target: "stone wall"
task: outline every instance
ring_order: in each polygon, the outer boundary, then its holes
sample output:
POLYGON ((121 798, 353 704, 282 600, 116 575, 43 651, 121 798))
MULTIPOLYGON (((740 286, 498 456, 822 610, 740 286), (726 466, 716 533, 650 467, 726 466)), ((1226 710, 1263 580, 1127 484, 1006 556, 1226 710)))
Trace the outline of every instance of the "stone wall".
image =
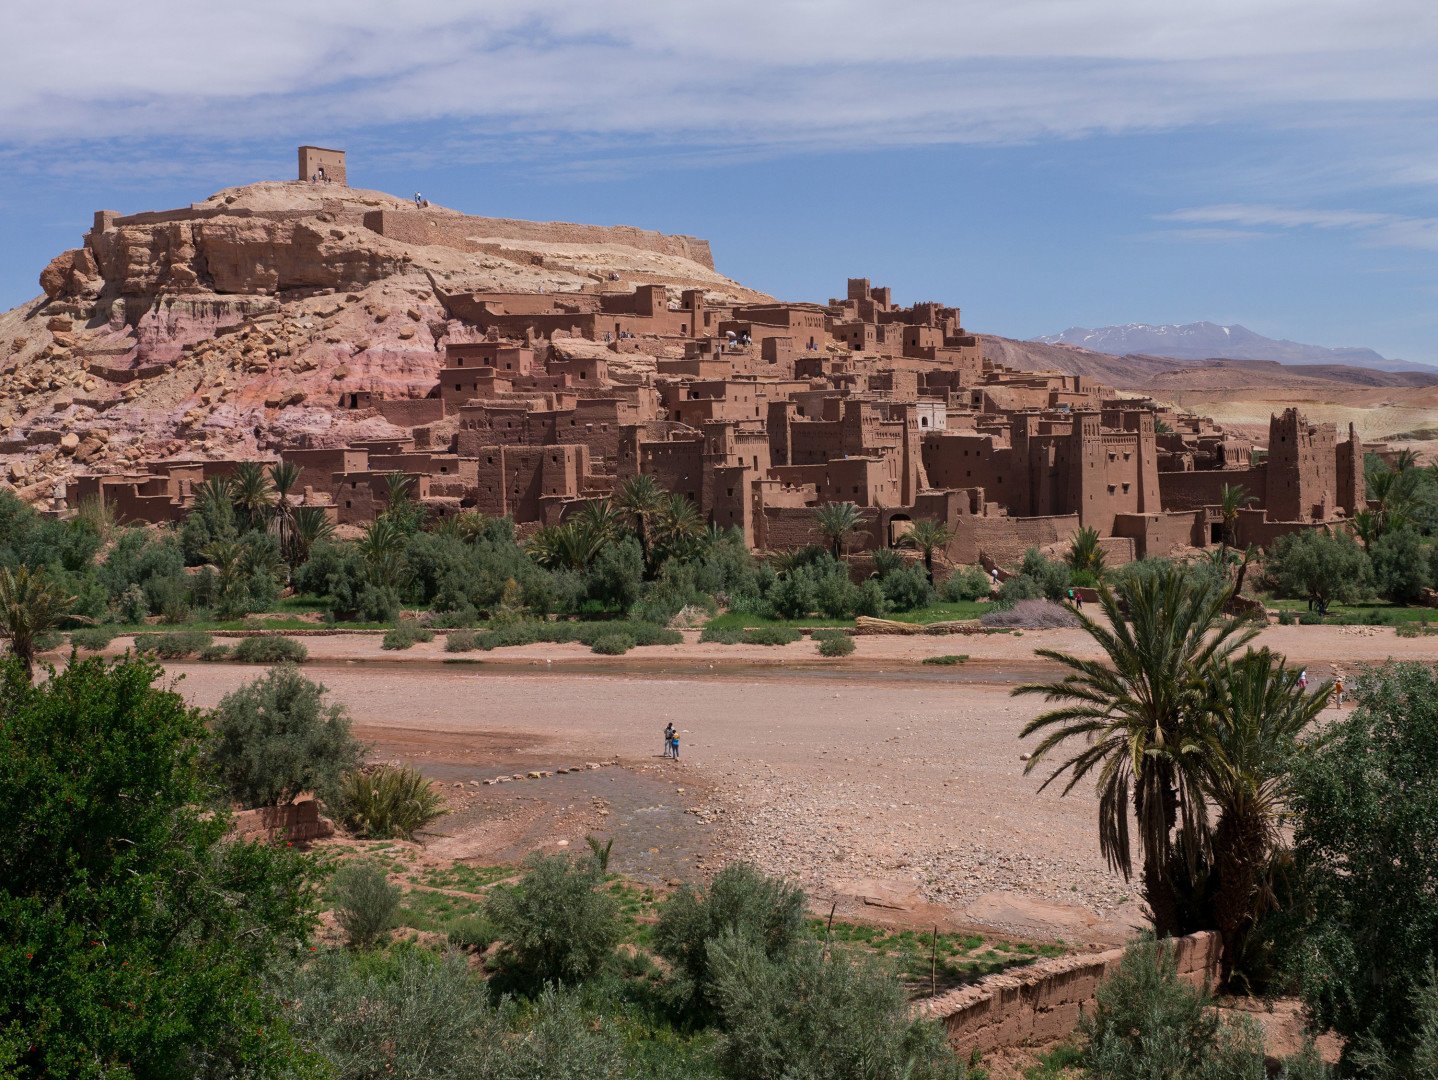
MULTIPOLYGON (((1013 972, 989 976, 972 985, 918 1002, 916 1013, 943 1023, 949 1042, 961 1056, 1013 1046, 1046 1044, 1065 1038, 1076 1029, 1081 1012, 1094 1009, 1099 982, 1118 966, 1124 950, 1115 948, 1101 953, 1076 955, 1041 961, 1013 972)), ((1187 982, 1199 985, 1216 977, 1220 951, 1219 938, 1213 933, 1200 933, 1175 940, 1178 975, 1187 982)))
POLYGON ((708 240, 624 226, 602 226, 555 222, 537 222, 469 216, 444 210, 372 210, 364 215, 364 225, 375 233, 408 244, 445 246, 465 251, 479 250, 485 242, 504 239, 542 244, 619 245, 688 259, 713 269, 713 258, 708 240))

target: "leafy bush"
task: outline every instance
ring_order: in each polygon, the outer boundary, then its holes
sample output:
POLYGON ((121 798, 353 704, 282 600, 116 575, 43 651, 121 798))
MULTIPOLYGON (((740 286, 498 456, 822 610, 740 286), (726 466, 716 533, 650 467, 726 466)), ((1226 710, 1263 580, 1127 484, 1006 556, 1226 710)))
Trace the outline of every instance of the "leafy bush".
POLYGON ((410 648, 416 643, 433 641, 434 635, 433 631, 416 623, 408 621, 388 630, 383 636, 381 648, 387 650, 402 650, 410 648))
POLYGON ((851 959, 841 954, 826 957, 817 943, 807 943, 771 960, 759 942, 730 930, 707 947, 713 998, 723 1033, 717 1054, 721 1076, 735 1080, 786 1077, 823 1077, 827 1080, 866 1080, 873 1077, 904 1077, 915 1080, 961 1077, 965 1071, 946 1042, 938 1023, 912 1018, 906 996, 897 979, 870 959, 851 959))
POLYGON ((0 913, 6 960, 0 967, 0 1074, 38 1077, 131 1076, 202 1077, 241 1075, 247 1062, 289 1059, 298 1049, 282 1021, 274 984, 313 929, 308 860, 281 846, 245 843, 229 836, 227 815, 208 812, 214 793, 195 757, 205 735, 202 715, 173 691, 156 686, 166 677, 156 664, 128 659, 112 665, 94 657, 71 664, 32 686, 16 660, 0 660, 0 719, 6 751, 0 755, 0 817, 7 831, 0 849, 0 913))
POLYGON ((746 629, 743 633, 742 640, 745 644, 769 646, 780 646, 789 644, 799 640, 803 636, 798 630, 784 626, 762 626, 746 629))
POLYGON ((835 627, 823 627, 815 629, 811 633, 811 639, 818 642, 843 638, 847 638, 850 636, 845 630, 835 627))
POLYGON ((961 664, 967 662, 969 658, 967 654, 945 654, 923 658, 922 663, 927 665, 946 666, 952 666, 961 664))
POLYGON ((190 630, 164 633, 146 633, 134 635, 134 650, 141 655, 154 656, 163 660, 173 660, 182 659, 199 653, 213 644, 213 637, 207 632, 190 630))
POLYGON ((388 1077, 433 1080, 469 1080, 477 1076, 494 1076, 487 1059, 500 1054, 504 1036, 483 981, 471 972, 461 953, 442 954, 403 944, 383 952, 357 953, 326 949, 300 970, 283 995, 291 1004, 291 1023, 299 1037, 325 1057, 331 1069, 316 1068, 307 1075, 332 1075, 347 1080, 377 1080, 388 1077))
POLYGON ((271 664, 288 663, 297 664, 305 662, 308 657, 308 650, 301 642, 281 636, 246 636, 233 648, 232 659, 240 663, 271 664))
POLYGON ((531 622, 516 622, 506 625, 497 627, 479 634, 474 639, 476 648, 485 651, 490 651, 496 648, 529 645, 543 640, 542 631, 542 624, 531 622))
POLYGON ((704 893, 684 884, 663 903, 654 932, 655 950, 674 967, 676 996, 682 1005, 703 1009, 712 1005, 711 989, 710 948, 724 933, 731 933, 756 943, 767 960, 785 956, 801 938, 806 897, 802 890, 780 877, 769 877, 748 863, 730 863, 716 875, 704 893))
POLYGON ((939 597, 946 602, 975 601, 989 596, 991 591, 991 580, 981 567, 975 566, 956 567, 939 586, 939 597))
POLYGON ((1297 613, 1290 610, 1280 610, 1278 617, 1279 625, 1288 626, 1298 624, 1298 618, 1297 613))
POLYGON ((1438 877, 1438 847, 1432 843, 1434 820, 1438 820, 1438 668, 1409 661, 1364 671, 1352 690, 1358 708, 1325 726, 1324 738, 1295 760, 1292 777, 1295 824, 1293 847, 1300 902, 1293 905, 1287 940, 1299 976, 1301 995, 1321 1027, 1330 1027, 1349 1040, 1377 1040, 1397 1062, 1406 1064, 1418 1042, 1414 1006, 1438 959, 1438 897, 1431 885, 1438 877), (1375 964, 1381 962, 1381 978, 1375 978, 1375 964))
POLYGON ((1034 629, 1072 627, 1078 625, 1078 619, 1070 612, 1052 601, 1040 599, 1026 599, 1018 602, 1011 607, 985 612, 979 620, 983 626, 993 628, 1011 628, 1034 629))
POLYGON ((304 791, 313 791, 328 802, 338 794, 342 773, 358 765, 363 747, 353 738, 349 717, 343 705, 325 701, 326 688, 302 676, 293 666, 284 665, 224 696, 213 714, 213 736, 204 754, 230 796, 245 806, 277 805, 304 791))
POLYGON ((1030 548, 1026 552, 1019 569, 1019 575, 1028 578, 1038 586, 1042 596, 1052 601, 1059 601, 1064 598, 1071 583, 1071 569, 1065 561, 1047 559, 1036 549, 1030 548))
POLYGON ((346 933, 349 944, 356 948, 368 948, 379 942, 382 936, 392 926, 401 898, 401 888, 390 883, 384 870, 369 862, 349 862, 342 866, 335 875, 333 887, 336 920, 346 933))
POLYGON ((344 774, 339 801, 344 824, 360 835, 376 839, 400 838, 412 839, 417 831, 444 814, 443 805, 437 789, 412 766, 385 766, 368 771, 354 770, 344 774))
POLYGON ((1305 529, 1279 537, 1265 559, 1265 571, 1281 596, 1311 600, 1319 614, 1324 614, 1331 603, 1351 603, 1369 595, 1372 585, 1372 568, 1369 558, 1347 531, 1332 533, 1321 529, 1305 529))
MULTIPOLYGON (((909 611, 927 607, 935 601, 936 595, 922 563, 911 563, 883 575, 879 583, 887 608, 896 611, 909 611)), ((851 601, 850 610, 854 607, 851 601)))
POLYGON ((840 657, 849 655, 855 652, 856 645, 852 637, 846 635, 838 637, 819 640, 817 646, 819 654, 825 657, 840 657))
POLYGON ((1397 636, 1407 638, 1423 637, 1438 634, 1438 627, 1425 621, 1401 623, 1394 628, 1397 636))
POLYGON ((994 597, 993 603, 996 608, 1011 608, 1019 602, 1044 598, 1044 590, 1040 582, 1030 577, 1020 574, 1008 578, 1003 581, 994 597))
POLYGON ((401 599, 393 582, 378 579, 354 543, 323 542, 315 545, 309 558, 296 573, 296 587, 302 591, 325 599, 334 620, 388 621, 396 617, 401 599))
POLYGON ((230 646, 223 644, 214 644, 200 651, 199 659, 208 662, 224 661, 231 658, 232 650, 230 646))
POLYGON ((713 643, 730 645, 742 643, 744 635, 743 628, 733 627, 721 627, 710 624, 705 626, 701 632, 700 643, 713 643))
POLYGON ((622 655, 634 648, 636 643, 632 637, 623 633, 612 633, 596 637, 590 646, 592 652, 603 655, 622 655))
POLYGON ((452 947, 477 952, 484 952, 498 937, 493 925, 488 919, 480 915, 465 917, 451 923, 447 931, 447 941, 452 947))
POLYGON ((456 653, 473 651, 479 648, 477 640, 478 636, 474 630, 463 629, 449 631, 445 638, 445 651, 449 653, 456 653))
POLYGON ((1145 939, 1126 949, 1117 970, 1099 984, 1094 1012, 1081 1017, 1080 1030, 1087 1042, 1082 1061, 1091 1074, 1111 1080, 1147 1080, 1156 1076, 1181 1080, 1262 1080, 1265 1076, 1262 1040, 1253 1025, 1225 1022, 1206 993, 1179 980, 1172 945, 1145 939))
POLYGON ((527 861, 528 870, 516 887, 492 891, 487 912, 503 942, 512 979, 523 988, 536 989, 547 983, 577 983, 594 975, 607 962, 624 931, 616 898, 598 887, 603 880, 594 860, 536 854, 527 861))
POLYGON ((1406 527, 1391 530, 1374 541, 1369 551, 1375 587, 1380 596, 1398 604, 1413 603, 1432 582, 1429 561, 1418 533, 1415 529, 1406 527))
POLYGON ((71 644, 77 648, 92 652, 102 651, 111 644, 116 635, 110 628, 101 626, 78 628, 70 633, 71 644))

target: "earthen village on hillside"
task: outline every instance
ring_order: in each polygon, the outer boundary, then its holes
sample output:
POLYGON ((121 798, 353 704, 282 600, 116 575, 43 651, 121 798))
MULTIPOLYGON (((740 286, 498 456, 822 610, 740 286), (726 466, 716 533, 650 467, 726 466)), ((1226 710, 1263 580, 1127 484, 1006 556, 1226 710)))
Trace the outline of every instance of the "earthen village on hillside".
POLYGON ((232 472, 241 460, 284 460, 300 466, 303 505, 323 507, 335 525, 364 525, 382 511, 396 473, 409 478, 408 490, 438 518, 471 508, 528 525, 557 523, 637 473, 692 501, 708 523, 739 530, 752 548, 778 551, 819 541, 814 508, 845 501, 861 509, 856 549, 896 546, 917 519, 937 519, 953 530, 947 560, 1011 566, 1027 548, 1066 543, 1082 526, 1097 530, 1111 563, 1221 542, 1220 489, 1237 484, 1252 498, 1230 526, 1237 545, 1268 544, 1281 534, 1334 522, 1364 507, 1363 449, 1356 436, 1287 409, 1272 417, 1267 446, 1070 374, 1013 370, 988 360, 955 307, 933 302, 897 306, 889 290, 857 277, 825 304, 774 301, 717 274, 706 241, 633 229, 484 219, 347 187, 344 152, 300 147, 298 180, 233 189, 187 209, 127 216, 101 210, 81 247, 58 256, 41 276, 45 297, 6 327, 0 467, 29 500, 60 514, 96 497, 122 521, 165 522, 183 518, 204 480, 232 472))

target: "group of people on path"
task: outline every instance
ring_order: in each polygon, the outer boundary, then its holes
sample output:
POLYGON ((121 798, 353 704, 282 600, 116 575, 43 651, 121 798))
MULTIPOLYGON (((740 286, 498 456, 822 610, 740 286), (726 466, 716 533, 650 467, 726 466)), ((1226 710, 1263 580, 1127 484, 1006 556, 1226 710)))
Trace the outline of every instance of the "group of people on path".
POLYGON ((664 730, 664 757, 678 760, 680 755, 680 743, 679 734, 672 722, 668 722, 664 730))

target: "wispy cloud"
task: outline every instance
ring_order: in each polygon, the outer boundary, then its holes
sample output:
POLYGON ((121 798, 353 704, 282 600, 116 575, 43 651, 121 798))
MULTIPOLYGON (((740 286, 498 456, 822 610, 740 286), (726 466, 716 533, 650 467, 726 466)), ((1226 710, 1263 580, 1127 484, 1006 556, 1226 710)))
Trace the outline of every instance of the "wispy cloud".
POLYGON ((1399 103, 1425 111, 1438 107, 1431 57, 1438 48, 1438 10, 1426 0, 1388 0, 1377 6, 1334 0, 1213 0, 1178 19, 1171 7, 1146 0, 907 0, 880 6, 861 0, 740 0, 720 5, 691 0, 429 0, 398 7, 388 0, 254 0, 240 8, 181 0, 142 0, 124 19, 99 0, 40 6, 9 22, 0 54, 0 142, 31 145, 83 140, 187 136, 242 140, 295 131, 342 132, 439 120, 470 122, 490 145, 575 133, 650 140, 670 147, 761 148, 766 152, 942 142, 998 142, 1166 129, 1231 121, 1258 122, 1275 112, 1344 110, 1371 124, 1375 112, 1399 103))
POLYGON ((1208 233, 1238 230, 1243 237, 1262 235, 1267 230, 1297 230, 1310 229, 1352 232, 1363 242, 1375 245, 1438 251, 1438 218, 1407 216, 1393 213, 1346 209, 1310 209, 1248 204, 1224 204, 1183 209, 1158 216, 1158 220, 1199 227, 1168 230, 1163 235, 1184 239, 1211 239, 1208 233))

